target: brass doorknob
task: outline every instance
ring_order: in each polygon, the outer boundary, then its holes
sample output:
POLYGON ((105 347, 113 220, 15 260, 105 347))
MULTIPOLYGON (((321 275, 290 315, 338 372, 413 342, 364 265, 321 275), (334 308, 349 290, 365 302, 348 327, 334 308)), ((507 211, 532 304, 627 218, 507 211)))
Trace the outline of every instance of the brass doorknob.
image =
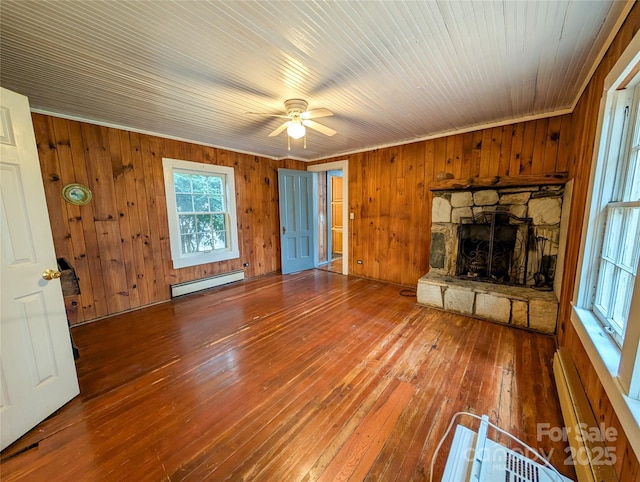
POLYGON ((48 280, 57 279, 61 277, 61 272, 58 270, 47 269, 43 272, 42 277, 43 279, 48 280))

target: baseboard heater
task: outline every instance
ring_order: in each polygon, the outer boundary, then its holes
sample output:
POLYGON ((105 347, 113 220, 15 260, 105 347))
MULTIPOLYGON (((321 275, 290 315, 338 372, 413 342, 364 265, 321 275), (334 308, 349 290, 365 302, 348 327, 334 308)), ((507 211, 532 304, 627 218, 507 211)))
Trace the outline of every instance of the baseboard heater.
POLYGON ((609 482, 618 480, 615 470, 610 460, 605 441, 603 436, 598 437, 596 430, 601 428, 596 420, 574 364, 568 351, 564 348, 559 348, 554 356, 553 365, 554 375, 568 440, 574 460, 575 471, 579 482, 609 482))
POLYGON ((223 285, 242 280, 244 279, 244 270, 238 270, 196 280, 171 285, 171 296, 172 298, 223 285))

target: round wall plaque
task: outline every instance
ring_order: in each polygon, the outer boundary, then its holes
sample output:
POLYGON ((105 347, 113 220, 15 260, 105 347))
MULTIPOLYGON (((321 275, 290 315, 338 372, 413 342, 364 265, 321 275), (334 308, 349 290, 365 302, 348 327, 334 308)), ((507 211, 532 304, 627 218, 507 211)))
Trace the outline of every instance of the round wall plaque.
POLYGON ((62 195, 65 200, 70 203, 76 205, 85 205, 91 201, 92 197, 92 193, 90 189, 86 186, 78 183, 73 183, 67 185, 63 187, 62 191, 62 195))

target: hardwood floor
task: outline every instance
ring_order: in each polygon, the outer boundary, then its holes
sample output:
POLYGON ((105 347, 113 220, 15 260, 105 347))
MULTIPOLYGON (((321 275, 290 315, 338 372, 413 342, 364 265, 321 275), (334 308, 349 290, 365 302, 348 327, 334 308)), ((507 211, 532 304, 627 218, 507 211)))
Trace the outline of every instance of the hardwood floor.
POLYGON ((343 270, 343 259, 339 254, 338 256, 334 255, 334 257, 331 262, 322 265, 317 268, 319 269, 336 273, 341 274, 343 270))
MULTIPOLYGON (((432 455, 454 412, 463 410, 485 415, 535 448, 544 450, 562 473, 575 478, 572 468, 564 465, 565 444, 537 437, 537 423, 562 426, 550 365, 555 348, 554 338, 416 306, 414 298, 400 296, 398 286, 314 270, 293 275, 262 277, 74 328, 73 335, 81 353, 77 366, 82 394, 3 452, 2 480, 258 480, 265 481, 330 480, 428 480, 432 455)), ((434 481, 440 479, 448 449, 447 443, 437 459, 434 481)), ((470 419, 461 422, 476 429, 470 419)))

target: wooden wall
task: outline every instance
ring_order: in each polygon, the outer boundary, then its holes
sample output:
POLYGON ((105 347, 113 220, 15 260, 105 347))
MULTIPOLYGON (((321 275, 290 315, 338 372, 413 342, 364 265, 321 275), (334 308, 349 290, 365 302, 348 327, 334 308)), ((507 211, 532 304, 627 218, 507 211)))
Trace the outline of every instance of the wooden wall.
POLYGON ((280 270, 279 229, 277 167, 305 169, 304 164, 295 161, 277 162, 264 158, 38 114, 33 114, 33 121, 57 257, 66 257, 75 268, 80 281, 81 295, 66 299, 71 319, 77 323, 170 299, 169 285, 243 268, 243 263, 250 263, 245 270, 246 278, 280 270), (174 270, 171 263, 162 164, 163 157, 218 164, 235 168, 240 254, 239 259, 174 270), (63 185, 78 182, 89 186, 94 194, 91 204, 79 207, 66 203, 60 195, 63 185))
POLYGON ((571 115, 564 115, 492 128, 394 147, 323 160, 318 163, 349 159, 349 211, 355 213, 355 219, 349 221, 349 272, 354 275, 414 286, 419 278, 428 271, 429 261, 431 203, 429 188, 435 183, 437 172, 449 172, 457 179, 552 174, 567 171, 568 151, 571 144, 571 115))
POLYGON ((603 92, 604 80, 632 38, 640 29, 640 6, 636 3, 630 13, 580 99, 573 113, 575 141, 572 146, 568 165, 570 178, 574 179, 572 210, 570 216, 573 221, 569 230, 560 305, 558 337, 559 343, 569 349, 576 364, 595 414, 599 421, 617 429, 619 434, 616 444, 617 461, 615 467, 621 481, 640 480, 640 470, 638 459, 630 446, 596 373, 570 321, 571 305, 575 284, 580 244, 582 233, 580 229, 587 201, 588 184, 594 150, 600 101, 603 92))

